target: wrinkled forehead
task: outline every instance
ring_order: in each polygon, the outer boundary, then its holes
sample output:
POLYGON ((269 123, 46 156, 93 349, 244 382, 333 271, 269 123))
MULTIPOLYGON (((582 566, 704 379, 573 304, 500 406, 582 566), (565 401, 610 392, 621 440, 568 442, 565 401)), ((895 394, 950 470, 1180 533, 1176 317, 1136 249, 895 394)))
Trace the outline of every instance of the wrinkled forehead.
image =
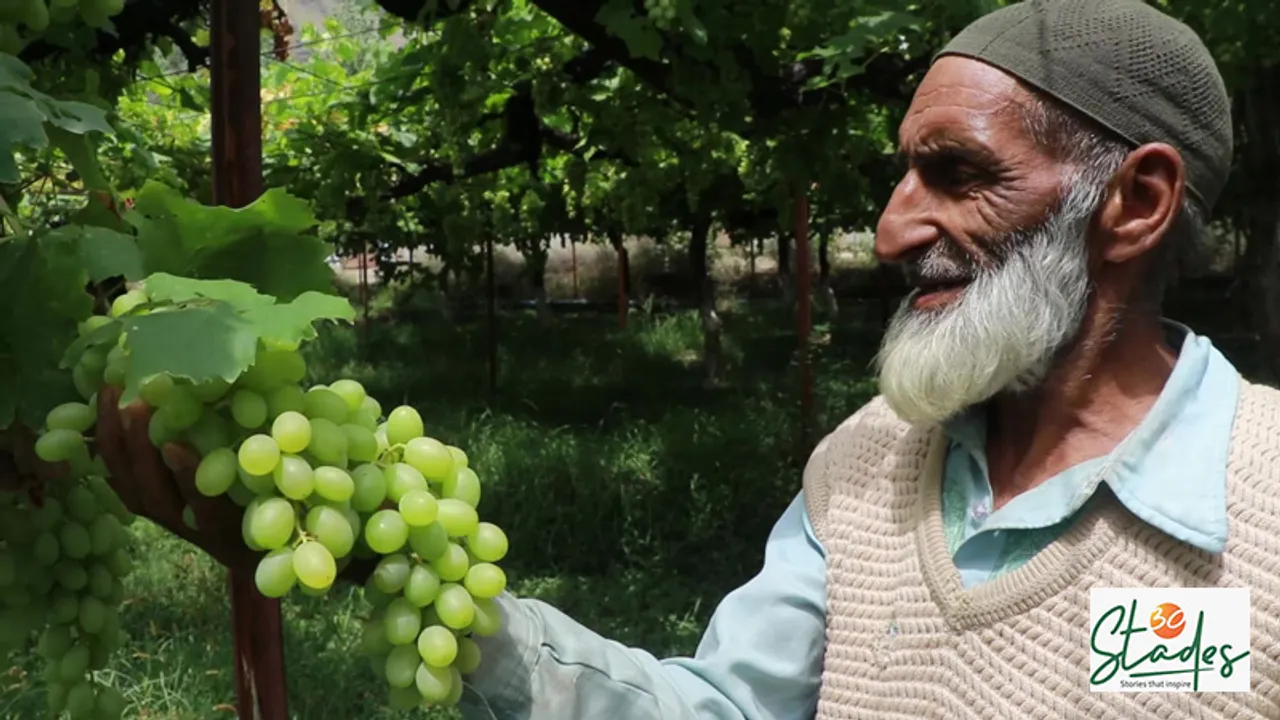
POLYGON ((1023 119, 1034 100, 1033 95, 1012 76, 980 61, 958 56, 944 56, 933 65, 919 86, 899 130, 899 144, 905 152, 936 145, 973 145, 996 154, 1033 148, 1034 143, 1023 119))

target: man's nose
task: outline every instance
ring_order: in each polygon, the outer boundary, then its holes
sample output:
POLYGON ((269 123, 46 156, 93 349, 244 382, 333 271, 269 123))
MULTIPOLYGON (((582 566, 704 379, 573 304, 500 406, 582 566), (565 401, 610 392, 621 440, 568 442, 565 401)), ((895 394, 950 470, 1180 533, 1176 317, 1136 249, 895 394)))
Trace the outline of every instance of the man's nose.
POLYGON ((921 182, 914 170, 908 172, 895 188, 879 220, 876 230, 874 246, 875 255, 880 262, 888 264, 900 264, 919 256, 929 247, 941 239, 943 233, 935 220, 934 200, 921 182))

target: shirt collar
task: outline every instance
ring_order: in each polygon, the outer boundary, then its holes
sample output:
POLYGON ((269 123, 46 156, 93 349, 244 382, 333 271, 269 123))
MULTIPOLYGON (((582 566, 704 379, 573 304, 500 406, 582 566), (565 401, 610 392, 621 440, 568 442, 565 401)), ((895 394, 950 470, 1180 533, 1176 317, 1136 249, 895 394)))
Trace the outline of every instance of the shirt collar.
MULTIPOLYGON (((1082 463, 1046 483, 1053 492, 1028 492, 1046 500, 1071 507, 1039 508, 1037 521, 1024 517, 1028 524, 1049 524, 1079 510, 1095 488, 1082 486, 1100 480, 1106 482, 1121 503, 1138 517, 1174 537, 1209 552, 1220 553, 1225 547, 1227 532, 1226 490, 1227 464, 1239 388, 1239 374, 1210 341, 1179 323, 1164 321, 1173 346, 1181 348, 1173 371, 1149 413, 1109 455, 1082 463), (1062 486, 1064 482, 1082 485, 1076 492, 1062 486)), ((987 473, 985 414, 977 407, 947 423, 944 429, 951 440, 967 450, 987 473)))

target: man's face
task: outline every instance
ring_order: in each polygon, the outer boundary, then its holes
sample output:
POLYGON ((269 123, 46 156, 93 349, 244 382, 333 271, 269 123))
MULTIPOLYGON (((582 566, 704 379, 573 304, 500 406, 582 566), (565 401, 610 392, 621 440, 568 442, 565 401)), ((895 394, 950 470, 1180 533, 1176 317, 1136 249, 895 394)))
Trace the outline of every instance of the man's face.
POLYGON ((889 404, 908 422, 936 424, 1003 391, 1025 390, 1041 382, 1057 352, 1073 339, 1081 324, 1089 292, 1088 255, 1085 240, 1095 203, 1091 188, 1076 187, 1071 171, 1030 136, 1020 111, 1033 98, 1008 75, 977 61, 947 56, 935 64, 922 83, 900 128, 900 149, 908 166, 878 224, 875 250, 882 261, 903 264, 912 290, 887 331, 879 359, 881 390, 889 404))

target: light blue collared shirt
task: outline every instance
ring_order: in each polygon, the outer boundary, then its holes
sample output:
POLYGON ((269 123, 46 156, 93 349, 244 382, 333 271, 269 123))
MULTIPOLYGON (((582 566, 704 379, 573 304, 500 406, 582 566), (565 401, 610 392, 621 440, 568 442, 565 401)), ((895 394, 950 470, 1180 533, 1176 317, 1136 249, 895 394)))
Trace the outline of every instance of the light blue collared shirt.
MULTIPOLYGON (((500 597, 506 619, 502 632, 480 640, 483 662, 470 681, 462 706, 464 717, 491 720, 812 720, 816 710, 825 644, 825 555, 806 514, 802 495, 794 498, 767 538, 762 572, 721 601, 693 658, 658 659, 644 651, 604 639, 543 602, 500 597)), ((1053 539, 1104 482, 1132 513, 1178 539, 1211 552, 1222 552, 1227 535, 1226 464, 1240 381, 1237 372, 1207 339, 1169 322, 1169 332, 1181 350, 1171 377, 1148 415, 1112 453, 1070 468, 991 513, 991 492, 985 458, 985 428, 980 413, 966 416, 946 426, 950 443, 944 478, 944 518, 957 567, 966 586, 977 585, 1018 566, 1053 539)))

